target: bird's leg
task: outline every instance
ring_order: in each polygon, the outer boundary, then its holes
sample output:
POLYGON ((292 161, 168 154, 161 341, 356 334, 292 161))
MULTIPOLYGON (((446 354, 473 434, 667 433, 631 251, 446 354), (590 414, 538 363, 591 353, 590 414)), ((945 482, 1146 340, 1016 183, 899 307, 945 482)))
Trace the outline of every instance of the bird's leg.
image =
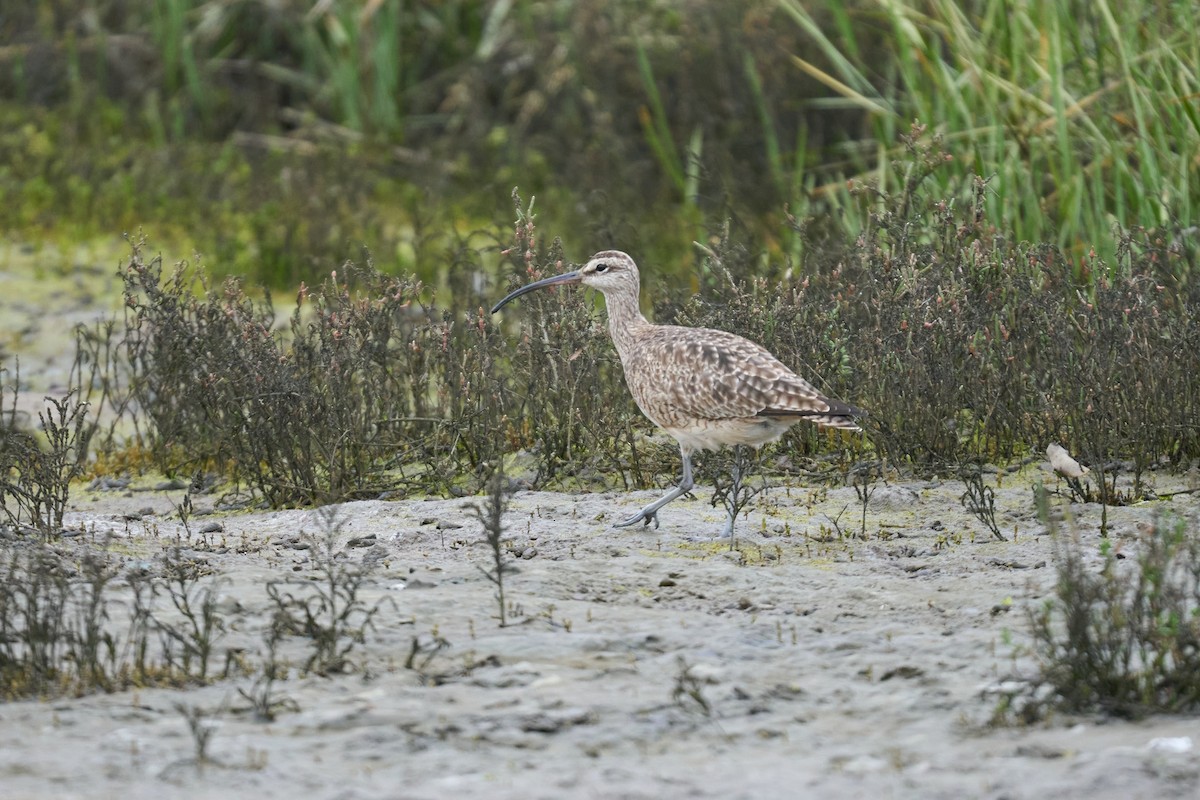
POLYGON ((681 448, 683 475, 680 483, 662 497, 647 506, 632 516, 614 525, 618 528, 631 526, 641 521, 647 526, 652 520, 656 530, 659 526, 657 511, 662 507, 681 496, 690 491, 694 486, 690 456, 690 452, 681 448))
POLYGON ((724 529, 720 538, 731 540, 731 547, 734 533, 735 516, 732 507, 729 511, 724 529))
POLYGON ((728 513, 727 520, 721 538, 732 540, 735 522, 737 513, 740 509, 740 495, 742 491, 742 483, 743 475, 742 464, 744 451, 742 445, 736 445, 734 449, 734 456, 731 469, 731 483, 729 491, 729 499, 726 504, 728 513))

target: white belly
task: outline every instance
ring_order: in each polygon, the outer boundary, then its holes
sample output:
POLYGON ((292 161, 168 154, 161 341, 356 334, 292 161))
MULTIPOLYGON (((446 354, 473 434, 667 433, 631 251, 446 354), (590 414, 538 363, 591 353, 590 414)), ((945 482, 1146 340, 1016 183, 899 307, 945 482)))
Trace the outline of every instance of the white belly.
POLYGON ((685 427, 663 427, 667 432, 678 441, 683 448, 689 451, 704 450, 716 450, 724 446, 749 445, 756 447, 766 443, 776 441, 798 420, 783 421, 764 417, 745 418, 710 421, 700 421, 685 427))

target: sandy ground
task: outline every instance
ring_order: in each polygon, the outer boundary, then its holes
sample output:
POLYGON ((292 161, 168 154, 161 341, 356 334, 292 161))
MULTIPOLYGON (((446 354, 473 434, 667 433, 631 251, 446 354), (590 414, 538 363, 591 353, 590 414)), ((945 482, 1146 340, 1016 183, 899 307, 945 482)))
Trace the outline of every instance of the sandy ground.
MULTIPOLYGON (((239 690, 254 691, 255 676, 238 672, 205 686, 0 703, 0 798, 447 798, 1192 798, 1200 796, 1200 722, 1165 715, 1138 722, 1059 716, 1032 728, 990 725, 1001 694, 1037 673, 1025 611, 1044 602, 1054 585, 1053 544, 1033 514, 1032 484, 1055 479, 1036 462, 1002 479, 996 501, 1007 542, 994 541, 960 506, 960 483, 908 482, 880 487, 866 510, 866 539, 836 535, 861 532, 861 510, 852 488, 779 487, 756 499, 734 545, 713 539, 724 523, 706 488, 663 509, 661 530, 614 530, 611 525, 657 493, 571 495, 531 492, 515 494, 505 518, 515 572, 507 581, 512 624, 500 628, 481 529, 469 510, 479 499, 348 503, 339 508, 335 550, 349 562, 372 567, 362 598, 381 607, 366 643, 352 651, 353 672, 323 677, 292 669, 276 690, 293 705, 270 723, 258 720, 239 690), (182 708, 204 713, 210 738, 203 760, 182 708), (414 638, 449 645, 406 669, 414 638)), ((173 510, 183 491, 139 491, 119 487, 74 490, 67 526, 82 533, 58 544, 67 555, 104 542, 125 573, 152 568, 173 545, 211 571, 226 632, 217 645, 219 663, 233 649, 251 671, 261 664, 271 611, 266 584, 289 579, 298 593, 313 574, 313 552, 300 536, 323 530, 317 510, 210 513, 216 498, 198 496, 189 535, 173 510)), ((0 271, 5 349, 23 354, 22 375, 33 395, 64 385, 65 326, 48 309, 77 321, 95 317, 108 269, 67 272, 71 282, 38 283, 26 265, 0 271)), ((1115 546, 1134 551, 1145 524, 1163 507, 1200 521, 1196 494, 1111 511, 1115 546)), ((1071 507, 1085 549, 1099 553, 1098 506, 1071 507)), ((297 636, 286 641, 282 657, 302 664, 308 643, 297 636)), ((1151 476, 1161 493, 1184 487, 1184 476, 1151 476)), ((7 261, 38 256, 8 246, 7 261)))
MULTIPOLYGON (((500 628, 493 587, 481 573, 489 556, 469 507, 480 499, 347 503, 338 510, 338 552, 375 568, 363 597, 386 602, 351 674, 303 677, 294 669, 278 689, 298 706, 270 722, 257 721, 237 689, 252 689, 253 677, 237 676, 199 688, 146 690, 0 705, 0 785, 6 798, 256 797, 261 798, 630 798, 911 797, 915 798, 1196 797, 1200 791, 1200 723, 1166 715, 1139 722, 1059 717, 1033 728, 989 726, 1000 689, 1035 673, 1025 609, 1042 602, 1054 581, 1052 544, 1033 518, 1030 483, 1050 476, 1035 464, 1005 479, 996 499, 1009 542, 994 541, 959 506, 955 482, 880 486, 867 511, 867 539, 829 537, 831 517, 847 532, 862 526, 853 489, 774 489, 740 521, 736 544, 712 540, 723 524, 704 492, 666 507, 660 531, 617 531, 609 525, 655 495, 517 493, 505 518, 517 573, 507 581, 513 624, 500 628), (201 763, 180 703, 212 714, 207 759, 201 763), (421 670, 403 668, 415 635, 428 643, 436 634, 450 643, 421 670)), ((183 492, 115 492, 77 492, 68 523, 88 530, 65 547, 116 536, 109 548, 135 570, 180 539, 219 579, 226 634, 217 649, 244 648, 250 665, 261 659, 270 608, 265 582, 312 575, 311 551, 297 549, 297 535, 324 529, 316 510, 195 516, 191 547, 171 507, 183 492), (204 547, 195 531, 214 520, 222 526, 204 547)), ((1194 494, 1112 511, 1116 545, 1132 549, 1157 507, 1200 516, 1194 494)), ((1085 545, 1098 544, 1096 506, 1073 507, 1085 545)), ((292 640, 294 661, 302 661, 303 640, 292 640)))

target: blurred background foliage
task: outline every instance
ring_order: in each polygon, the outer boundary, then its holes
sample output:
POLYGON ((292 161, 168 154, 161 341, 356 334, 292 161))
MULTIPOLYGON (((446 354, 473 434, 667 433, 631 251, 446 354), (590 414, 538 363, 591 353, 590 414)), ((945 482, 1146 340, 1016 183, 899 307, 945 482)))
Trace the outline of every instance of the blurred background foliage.
POLYGON ((730 220, 778 267, 832 268, 810 252, 818 243, 850 241, 925 179, 950 203, 971 203, 1000 237, 1057 245, 1083 279, 1096 260, 1114 270, 1120 228, 1149 227, 1190 249, 1198 238, 1192 224, 1200 183, 1200 37, 1193 3, 1116 0, 828 0, 598 2, 594 0, 157 0, 151 4, 119 0, 8 0, 0 11, 0 171, 6 236, 23 241, 79 239, 142 227, 167 249, 204 252, 209 269, 283 287, 313 279, 368 246, 377 266, 442 284, 440 251, 447 242, 509 218, 512 187, 539 197, 542 229, 569 236, 571 258, 611 245, 627 249, 671 287, 694 290, 700 255, 692 245, 717 220, 730 220), (914 118, 943 139, 948 165, 893 167, 914 118), (988 181, 977 205, 976 173, 988 181))

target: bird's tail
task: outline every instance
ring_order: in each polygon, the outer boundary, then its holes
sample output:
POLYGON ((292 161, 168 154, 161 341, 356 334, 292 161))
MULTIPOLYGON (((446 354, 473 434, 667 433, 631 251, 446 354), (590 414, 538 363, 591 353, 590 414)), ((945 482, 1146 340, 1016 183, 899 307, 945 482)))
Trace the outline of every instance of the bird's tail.
POLYGON ((862 430, 854 416, 825 414, 808 417, 809 420, 821 427, 835 428, 855 432, 862 430))
POLYGON ((850 431, 862 431, 861 427, 857 423, 857 419, 868 415, 866 411, 835 400, 825 400, 829 410, 820 411, 797 409, 781 409, 767 408, 758 415, 784 419, 802 418, 821 427, 835 428, 850 431))

